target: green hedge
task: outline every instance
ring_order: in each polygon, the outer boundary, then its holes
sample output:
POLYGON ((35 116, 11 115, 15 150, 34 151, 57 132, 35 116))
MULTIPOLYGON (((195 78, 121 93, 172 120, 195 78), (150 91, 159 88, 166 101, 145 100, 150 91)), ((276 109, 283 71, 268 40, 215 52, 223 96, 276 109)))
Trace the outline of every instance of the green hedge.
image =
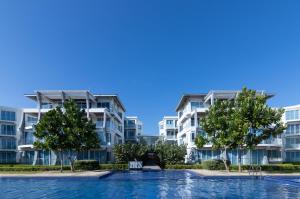
MULTIPOLYGON (((260 165, 262 169, 262 171, 267 171, 271 172, 274 171, 291 172, 300 172, 300 165, 289 164, 285 163, 286 164, 274 164, 264 165, 260 165)), ((250 170, 248 169, 252 166, 248 165, 242 165, 242 169, 245 170, 250 170)), ((238 166, 236 165, 231 165, 230 168, 232 170, 238 170, 238 166)))
MULTIPOLYGON (((1 165, 0 167, 0 171, 32 171, 51 171, 60 170, 60 166, 41 166, 23 165, 1 165)), ((63 166, 63 170, 70 170, 70 167, 68 166, 63 166)))
POLYGON ((165 165, 165 169, 202 169, 202 165, 200 164, 189 165, 181 164, 177 164, 173 165, 165 165))
POLYGON ((100 168, 99 163, 98 161, 94 160, 76 160, 74 166, 75 166, 75 170, 98 170, 100 168))
MULTIPOLYGON (((33 166, 33 165, 13 164, 0 164, 0 172, 3 171, 13 171, 11 172, 18 171, 23 171, 27 172, 32 171, 59 171, 60 169, 60 165, 46 166, 39 165, 33 166)), ((106 170, 124 170, 128 169, 128 165, 126 164, 101 164, 99 165, 97 161, 97 169, 106 170)), ((84 170, 93 170, 95 169, 91 169, 90 164, 89 162, 87 167, 86 163, 80 163, 79 162, 80 165, 84 164, 84 167, 86 168, 81 167, 78 168, 78 162, 76 167, 75 165, 76 170, 77 169, 84 170)), ((70 166, 63 166, 63 170, 70 170, 70 166)))
MULTIPOLYGON (((203 169, 214 170, 224 170, 226 169, 223 161, 221 160, 205 160, 207 161, 203 161, 202 164, 203 169)), ((228 160, 227 164, 230 165, 230 163, 228 160)))

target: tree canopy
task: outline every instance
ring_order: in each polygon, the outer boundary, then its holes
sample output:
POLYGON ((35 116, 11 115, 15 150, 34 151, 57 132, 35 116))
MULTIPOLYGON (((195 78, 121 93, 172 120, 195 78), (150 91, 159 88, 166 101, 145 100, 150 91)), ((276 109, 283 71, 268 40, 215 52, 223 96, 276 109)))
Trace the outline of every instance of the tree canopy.
POLYGON ((210 142, 213 144, 213 148, 222 150, 233 149, 239 149, 238 158, 239 156, 239 170, 241 170, 241 155, 240 150, 253 148, 263 141, 269 138, 274 137, 282 133, 285 127, 281 121, 283 110, 281 109, 273 109, 266 104, 268 96, 266 94, 258 93, 254 90, 243 88, 241 92, 238 93, 236 98, 232 100, 217 100, 209 109, 206 116, 201 119, 201 125, 206 134, 205 136, 199 135, 196 140, 196 144, 198 148, 202 148, 205 143, 210 142))
POLYGON ((77 158, 78 152, 87 150, 92 149, 100 149, 100 142, 97 135, 96 130, 95 124, 89 119, 86 116, 85 110, 81 110, 73 100, 68 100, 63 104, 63 108, 59 107, 59 106, 45 113, 36 126, 36 130, 34 136, 38 139, 34 142, 34 146, 39 149, 43 149, 50 150, 60 153, 61 167, 63 160, 63 153, 68 151, 68 158, 71 164, 71 170, 74 171, 74 162, 77 158))

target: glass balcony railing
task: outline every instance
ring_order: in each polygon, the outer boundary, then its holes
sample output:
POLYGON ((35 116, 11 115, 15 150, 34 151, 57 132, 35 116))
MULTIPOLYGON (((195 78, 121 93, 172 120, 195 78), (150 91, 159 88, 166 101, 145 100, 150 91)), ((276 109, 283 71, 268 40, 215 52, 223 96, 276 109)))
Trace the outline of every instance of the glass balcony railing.
POLYGON ((293 144, 287 143, 285 146, 285 148, 292 148, 299 149, 300 148, 300 144, 293 144))
POLYGON ((265 140, 260 143, 261 144, 269 144, 278 145, 282 144, 282 140, 277 138, 278 139, 272 138, 265 140))

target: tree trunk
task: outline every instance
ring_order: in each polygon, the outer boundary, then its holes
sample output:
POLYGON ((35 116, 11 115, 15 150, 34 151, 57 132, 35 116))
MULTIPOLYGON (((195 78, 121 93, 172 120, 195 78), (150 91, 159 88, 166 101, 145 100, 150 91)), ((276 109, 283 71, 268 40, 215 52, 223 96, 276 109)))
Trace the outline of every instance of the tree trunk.
POLYGON ((241 148, 239 148, 238 151, 238 168, 239 172, 242 172, 241 161, 241 148))
POLYGON ((227 172, 229 172, 229 167, 227 163, 227 148, 225 148, 223 152, 223 158, 222 158, 227 172))
POLYGON ((64 152, 60 151, 60 166, 61 166, 60 171, 62 174, 63 170, 63 153, 64 152))

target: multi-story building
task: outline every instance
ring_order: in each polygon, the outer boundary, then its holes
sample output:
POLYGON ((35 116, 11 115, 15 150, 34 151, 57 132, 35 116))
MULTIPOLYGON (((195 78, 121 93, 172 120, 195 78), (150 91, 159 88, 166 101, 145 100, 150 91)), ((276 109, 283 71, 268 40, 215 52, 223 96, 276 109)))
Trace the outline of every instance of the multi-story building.
POLYGON ((20 127, 21 115, 21 110, 16 108, 6 107, 0 106, 0 163, 14 163, 16 162, 17 152, 17 146, 20 141, 20 137, 21 131, 20 132, 21 125, 20 127))
POLYGON ((283 116, 283 121, 286 125, 287 129, 285 131, 283 135, 283 136, 284 158, 286 162, 300 162, 300 105, 297 105, 293 106, 285 107, 285 112, 283 116))
POLYGON ((176 116, 164 116, 162 120, 159 123, 159 134, 164 141, 166 142, 173 143, 177 143, 177 135, 178 131, 177 124, 178 117, 176 116))
MULTIPOLYGON (((109 162, 114 158, 111 151, 114 144, 125 142, 124 141, 124 128, 125 108, 117 95, 103 95, 93 94, 86 90, 53 90, 49 91, 37 91, 33 94, 25 94, 26 97, 37 103, 35 108, 14 109, 5 107, 1 107, 1 133, 0 137, 1 141, 1 161, 4 162, 14 162, 12 161, 28 164, 57 164, 59 160, 53 151, 37 150, 33 147, 35 126, 46 112, 58 106, 62 106, 65 100, 72 99, 77 103, 80 108, 84 109, 86 113, 86 117, 95 122, 101 146, 101 150, 92 150, 80 153, 78 159, 95 159, 101 162, 109 162), (18 151, 17 155, 14 154, 18 151)), ((63 163, 68 164, 68 159, 64 158, 66 162, 63 163)))
MULTIPOLYGON (((212 145, 210 144, 205 145, 202 149, 197 149, 194 142, 197 135, 205 135, 205 133, 202 129, 200 123, 200 118, 205 116, 206 112, 210 106, 214 104, 215 100, 231 100, 235 98, 240 91, 210 91, 209 93, 197 94, 187 94, 182 97, 175 111, 178 113, 178 129, 177 140, 178 144, 187 144, 187 153, 186 162, 195 162, 210 159, 220 159, 221 157, 220 151, 212 149, 212 145)), ((242 155, 242 163, 245 164, 269 164, 267 163, 282 161, 282 140, 280 136, 275 138, 271 138, 262 142, 253 150, 245 150, 241 151, 242 155)), ((238 150, 230 150, 227 155, 230 160, 232 164, 237 164, 238 160, 238 150)), ((273 97, 273 94, 269 94, 262 91, 256 93, 259 95, 265 95, 269 98, 273 97)))
POLYGON ((130 142, 135 143, 139 142, 139 138, 142 134, 143 130, 143 124, 139 119, 137 116, 127 116, 124 121, 124 134, 125 142, 130 142))

